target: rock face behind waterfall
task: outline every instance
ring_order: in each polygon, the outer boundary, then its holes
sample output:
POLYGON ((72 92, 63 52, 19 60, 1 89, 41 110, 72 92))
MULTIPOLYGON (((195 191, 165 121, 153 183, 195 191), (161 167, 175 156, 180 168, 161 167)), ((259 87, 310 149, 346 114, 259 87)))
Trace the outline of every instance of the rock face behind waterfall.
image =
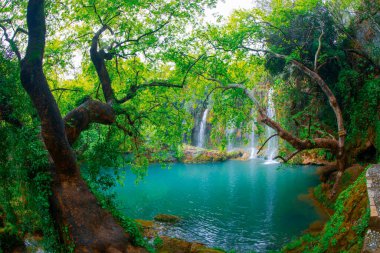
POLYGON ((240 159, 247 156, 243 151, 239 150, 231 152, 228 152, 216 150, 209 150, 192 146, 186 145, 184 147, 184 156, 182 160, 185 163, 200 163, 213 162, 224 161, 230 159, 240 159))

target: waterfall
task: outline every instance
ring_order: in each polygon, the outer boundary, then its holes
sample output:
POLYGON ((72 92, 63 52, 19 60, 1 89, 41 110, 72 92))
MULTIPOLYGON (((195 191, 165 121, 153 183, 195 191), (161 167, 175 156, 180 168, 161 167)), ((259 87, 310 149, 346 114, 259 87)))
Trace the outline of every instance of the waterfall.
MULTIPOLYGON (((268 147, 266 151, 266 156, 267 160, 273 160, 273 158, 277 155, 278 151, 278 140, 277 136, 272 138, 271 138, 268 143, 268 147)), ((275 120, 275 111, 274 104, 272 98, 273 94, 273 90, 271 87, 268 92, 268 100, 267 113, 268 117, 274 120, 275 120)), ((266 135, 268 139, 271 136, 276 133, 273 129, 268 126, 266 126, 266 135)))
POLYGON ((198 145, 196 146, 203 148, 206 136, 205 137, 206 131, 207 121, 207 117, 209 109, 206 109, 203 114, 202 119, 200 124, 200 128, 198 136, 198 145))
POLYGON ((253 120, 252 125, 252 130, 251 134, 250 139, 251 150, 249 159, 253 159, 257 158, 256 139, 255 141, 255 123, 253 120))
POLYGON ((227 128, 226 131, 227 147, 227 151, 231 151, 233 148, 233 143, 231 139, 233 132, 234 134, 235 129, 227 128))

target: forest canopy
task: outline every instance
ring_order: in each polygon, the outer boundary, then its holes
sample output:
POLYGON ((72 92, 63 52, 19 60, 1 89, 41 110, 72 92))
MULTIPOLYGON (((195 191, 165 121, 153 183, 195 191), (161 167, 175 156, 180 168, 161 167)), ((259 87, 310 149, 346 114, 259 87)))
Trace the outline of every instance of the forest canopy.
POLYGON ((97 190, 110 188, 115 183, 112 177, 100 173, 101 168, 110 168, 121 179, 118 168, 130 166, 138 180, 142 180, 150 163, 180 160, 184 155, 184 144, 194 144, 194 132, 205 109, 210 110, 208 148, 227 151, 229 129, 238 129, 242 143, 246 143, 255 123, 261 146, 268 142, 263 129, 270 127, 274 133, 270 138, 280 138, 280 149, 275 158, 286 163, 303 152, 316 149, 329 160, 334 176, 330 191, 331 196, 336 195, 343 172, 355 163, 375 163, 380 161, 380 78, 380 23, 379 2, 371 0, 356 1, 330 0, 265 1, 250 9, 237 9, 228 17, 218 17, 215 22, 207 22, 206 11, 216 6, 216 0, 135 0, 131 1, 77 0, 3 0, 0 4, 0 130, 0 173, 1 177, 0 192, 0 239, 9 238, 5 252, 18 244, 25 234, 42 233, 47 247, 58 252, 62 244, 76 252, 113 252, 146 247, 144 240, 136 235, 136 229, 128 219, 109 210, 111 205, 97 190), (271 95, 276 109, 274 117, 266 108, 271 95))

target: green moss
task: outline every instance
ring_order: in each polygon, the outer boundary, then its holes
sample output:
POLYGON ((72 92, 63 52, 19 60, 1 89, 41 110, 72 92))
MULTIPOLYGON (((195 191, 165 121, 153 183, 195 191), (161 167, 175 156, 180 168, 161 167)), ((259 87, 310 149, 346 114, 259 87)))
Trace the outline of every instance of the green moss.
POLYGON ((176 223, 180 221, 182 219, 179 217, 174 215, 166 214, 157 214, 154 218, 155 221, 170 223, 176 223))
POLYGON ((332 209, 334 208, 333 204, 326 194, 326 191, 323 190, 323 184, 319 184, 318 186, 314 188, 314 196, 318 201, 320 203, 324 206, 330 209, 332 209))
MULTIPOLYGON (((308 234, 296 239, 284 246, 282 250, 284 252, 311 252, 318 253, 331 251, 334 252, 359 252, 362 246, 364 239, 365 231, 368 226, 369 216, 368 202, 366 189, 365 174, 365 170, 353 184, 352 184, 339 195, 334 205, 335 212, 326 224, 323 230, 317 235, 308 234)), ((315 188, 315 195, 320 199, 324 200, 325 196, 322 192, 321 187, 319 186, 315 188)))

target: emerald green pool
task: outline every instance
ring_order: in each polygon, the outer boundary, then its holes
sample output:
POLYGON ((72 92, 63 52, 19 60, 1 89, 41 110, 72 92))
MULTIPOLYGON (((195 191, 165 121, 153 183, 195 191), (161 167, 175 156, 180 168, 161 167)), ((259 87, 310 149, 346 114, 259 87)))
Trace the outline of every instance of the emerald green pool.
POLYGON ((279 248, 294 237, 299 235, 313 222, 320 218, 315 208, 310 203, 300 200, 299 195, 307 193, 309 188, 318 185, 318 178, 315 174, 315 166, 294 166, 278 164, 267 164, 262 160, 255 159, 248 161, 230 161, 219 163, 197 164, 177 164, 171 165, 170 169, 162 169, 161 165, 150 165, 148 174, 142 182, 135 184, 135 176, 128 170, 124 186, 119 185, 115 187, 116 196, 124 213, 132 218, 147 219, 151 220, 157 213, 172 214, 182 217, 182 221, 176 225, 167 228, 165 234, 171 236, 204 243, 211 247, 215 247, 242 252, 254 251, 259 252, 265 252, 279 248))

